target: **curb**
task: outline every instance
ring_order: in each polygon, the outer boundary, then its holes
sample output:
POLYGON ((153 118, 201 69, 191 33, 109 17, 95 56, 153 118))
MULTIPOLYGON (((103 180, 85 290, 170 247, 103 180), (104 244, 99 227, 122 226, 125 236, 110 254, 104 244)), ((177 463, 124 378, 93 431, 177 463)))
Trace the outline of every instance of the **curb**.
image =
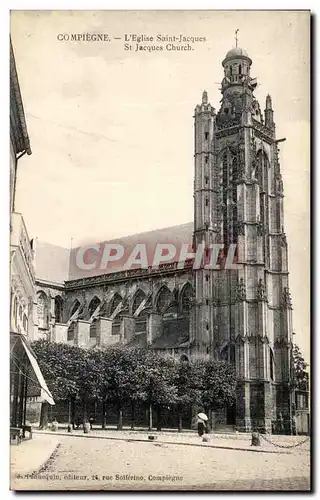
MULTIPOLYGON (((13 476, 17 479, 22 479, 28 476, 34 477, 46 471, 46 470, 51 464, 55 459, 61 444, 59 441, 55 446, 53 450, 50 454, 48 458, 37 468, 23 473, 18 473, 13 476)), ((15 491, 22 491, 20 490, 12 490, 15 491)))
POLYGON ((61 444, 62 443, 58 442, 55 447, 51 454, 49 456, 43 463, 41 466, 34 470, 31 474, 31 476, 35 476, 44 472, 45 472, 48 467, 49 467, 56 457, 56 456, 61 445, 61 444))
MULTIPOLYGON (((260 453, 279 454, 291 454, 290 452, 269 450, 250 448, 246 448, 234 447, 222 445, 223 446, 209 444, 189 443, 184 442, 160 441, 151 441, 147 439, 131 438, 120 437, 100 436, 86 434, 58 433, 56 432, 53 434, 66 437, 74 437, 92 439, 105 439, 117 441, 150 443, 157 444, 157 443, 162 444, 174 445, 191 446, 206 448, 222 449, 239 451, 248 452, 260 453)), ((44 434, 50 434, 45 431, 34 431, 35 433, 44 434)))

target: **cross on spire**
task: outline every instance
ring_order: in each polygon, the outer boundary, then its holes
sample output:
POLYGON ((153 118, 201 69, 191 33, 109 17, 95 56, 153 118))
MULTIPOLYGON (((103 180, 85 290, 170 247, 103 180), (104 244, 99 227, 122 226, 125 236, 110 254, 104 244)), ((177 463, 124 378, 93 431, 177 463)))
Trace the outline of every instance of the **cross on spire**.
POLYGON ((237 35, 239 31, 239 29, 237 29, 235 30, 235 34, 236 48, 238 45, 238 36, 237 35))

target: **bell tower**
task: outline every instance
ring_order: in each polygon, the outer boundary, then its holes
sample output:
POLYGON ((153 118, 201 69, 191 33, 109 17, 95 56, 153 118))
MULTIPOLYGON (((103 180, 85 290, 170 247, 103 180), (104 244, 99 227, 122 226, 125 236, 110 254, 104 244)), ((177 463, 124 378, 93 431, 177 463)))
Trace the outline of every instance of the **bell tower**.
POLYGON ((290 366, 292 342, 292 309, 288 282, 287 247, 283 216, 283 186, 279 161, 279 144, 282 140, 277 140, 271 96, 267 95, 263 114, 254 94, 258 81, 251 76, 252 61, 245 49, 239 48, 236 36, 236 47, 228 51, 222 62, 224 74, 221 86, 222 99, 217 113, 208 102, 207 93, 203 92, 202 103, 195 108, 195 128, 194 241, 196 246, 202 243, 206 247, 213 243, 222 245, 224 257, 214 269, 199 268, 194 271, 196 296, 195 307, 194 343, 197 351, 215 358, 227 360, 235 365, 238 380, 235 422, 238 429, 249 431, 254 427, 271 432, 271 422, 276 423, 279 416, 291 426, 290 366), (238 267, 227 265, 225 258, 232 244, 236 247, 235 261, 238 267))

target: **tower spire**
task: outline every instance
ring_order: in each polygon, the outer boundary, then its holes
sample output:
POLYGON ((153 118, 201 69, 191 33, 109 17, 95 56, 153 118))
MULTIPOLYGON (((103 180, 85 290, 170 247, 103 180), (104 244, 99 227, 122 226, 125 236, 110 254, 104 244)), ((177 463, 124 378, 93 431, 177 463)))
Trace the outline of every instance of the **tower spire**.
POLYGON ((266 98, 266 110, 272 110, 272 102, 270 94, 268 94, 266 98))
POLYGON ((238 36, 237 35, 239 31, 239 29, 236 29, 235 32, 235 36, 236 48, 238 45, 238 36))
POLYGON ((266 98, 265 116, 265 125, 274 131, 275 130, 274 117, 274 113, 272 107, 272 103, 271 96, 268 94, 266 98))
POLYGON ((204 90, 202 96, 202 104, 208 104, 208 95, 206 90, 204 90))

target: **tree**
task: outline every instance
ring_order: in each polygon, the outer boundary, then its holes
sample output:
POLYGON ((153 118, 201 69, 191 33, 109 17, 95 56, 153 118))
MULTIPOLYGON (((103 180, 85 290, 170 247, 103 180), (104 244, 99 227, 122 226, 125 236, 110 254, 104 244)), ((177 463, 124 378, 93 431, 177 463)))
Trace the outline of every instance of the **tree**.
POLYGON ((231 364, 223 361, 203 360, 197 360, 195 363, 195 367, 194 371, 195 375, 195 387, 199 389, 200 393, 199 401, 205 410, 215 410, 231 406, 235 403, 236 397, 236 376, 234 368, 231 364))
POLYGON ((101 365, 99 361, 92 355, 92 351, 81 349, 78 354, 76 375, 77 379, 78 395, 82 405, 82 411, 83 423, 88 422, 88 404, 89 400, 97 399, 99 393, 101 365))
POLYGON ((308 373, 306 370, 308 366, 303 357, 300 348, 294 343, 292 352, 293 364, 293 385, 295 389, 299 389, 304 391, 308 391, 308 382, 309 378, 308 373))
POLYGON ((132 411, 132 428, 134 417, 134 408, 137 401, 142 399, 144 394, 145 358, 145 351, 139 349, 122 346, 107 347, 103 352, 104 358, 104 379, 100 390, 104 396, 116 402, 118 413, 118 422, 117 426, 118 430, 122 430, 123 424, 123 407, 125 402, 130 402, 132 411))
MULTIPOLYGON (((31 346, 37 358, 41 370, 55 401, 69 400, 69 419, 74 421, 74 403, 76 398, 79 397, 80 389, 81 375, 79 372, 81 368, 81 360, 83 356, 83 350, 76 346, 71 346, 67 344, 53 343, 43 339, 42 340, 34 341, 31 346)), ((40 427, 46 427, 48 420, 48 410, 49 406, 45 401, 41 407, 40 427)))
POLYGON ((158 428, 161 428, 160 419, 161 406, 165 405, 177 403, 177 387, 175 383, 176 373, 176 364, 174 359, 168 356, 160 355, 154 351, 145 351, 145 360, 143 384, 143 390, 142 399, 148 404, 149 422, 149 430, 152 430, 153 426, 153 406, 156 405, 158 412, 158 428))
MULTIPOLYGON (((161 413, 164 405, 176 405, 178 412, 178 430, 182 431, 182 413, 184 408, 190 405, 200 404, 207 409, 215 409, 234 404, 236 381, 234 370, 228 363, 209 360, 180 361, 152 350, 146 350, 118 345, 101 349, 87 350, 66 344, 57 344, 42 340, 33 343, 32 345, 49 388, 56 401, 69 401, 69 421, 74 423, 76 400, 82 404, 83 420, 87 420, 88 401, 93 399, 101 401, 103 406, 102 428, 106 426, 106 415, 107 401, 116 402, 118 414, 117 428, 121 430, 123 426, 123 407, 127 402, 131 407, 131 427, 134 428, 135 407, 139 401, 147 404, 149 415, 149 429, 153 429, 153 408, 157 408, 158 422, 157 428, 161 430, 161 413)), ((48 406, 43 403, 40 425, 44 425, 47 420, 48 406)), ((301 373, 306 368, 301 359, 298 364, 301 373)))
POLYGON ((177 388, 177 399, 178 421, 178 431, 182 433, 182 414, 183 408, 199 403, 200 399, 200 392, 197 386, 196 381, 199 376, 199 364, 196 362, 191 362, 181 359, 183 360, 178 361, 176 369, 177 373, 177 377, 175 381, 177 388))
POLYGON ((102 429, 105 429, 106 425, 106 416, 107 400, 109 392, 109 375, 108 368, 110 362, 107 355, 105 351, 101 349, 94 349, 89 353, 92 363, 92 371, 93 369, 92 377, 94 381, 95 391, 95 395, 97 400, 101 401, 102 405, 102 429))
POLYGON ((128 393, 128 400, 131 406, 131 429, 134 430, 135 411, 136 405, 143 400, 146 382, 145 379, 145 369, 146 351, 139 348, 131 348, 131 350, 126 352, 126 358, 129 355, 131 374, 129 378, 129 383, 127 387, 128 393))

